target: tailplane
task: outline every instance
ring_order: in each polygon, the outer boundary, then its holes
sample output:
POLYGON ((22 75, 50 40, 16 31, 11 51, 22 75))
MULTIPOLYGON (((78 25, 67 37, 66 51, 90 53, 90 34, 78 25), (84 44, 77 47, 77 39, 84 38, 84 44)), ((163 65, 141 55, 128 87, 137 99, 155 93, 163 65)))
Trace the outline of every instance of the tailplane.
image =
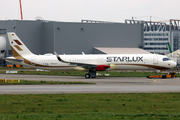
POLYGON ((33 54, 24 44, 14 32, 9 32, 7 33, 9 40, 9 41, 13 55, 14 58, 19 59, 20 59, 24 56, 29 55, 33 55, 33 54))

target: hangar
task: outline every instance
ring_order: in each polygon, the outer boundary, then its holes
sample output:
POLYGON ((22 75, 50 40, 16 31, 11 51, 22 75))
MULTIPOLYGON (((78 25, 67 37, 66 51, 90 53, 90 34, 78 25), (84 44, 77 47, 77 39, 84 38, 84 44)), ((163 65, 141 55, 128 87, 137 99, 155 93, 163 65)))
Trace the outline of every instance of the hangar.
MULTIPOLYGON (((55 50, 59 54, 80 54, 83 52, 86 54, 100 54, 98 53, 107 54, 99 49, 96 48, 127 48, 127 49, 132 48, 142 48, 144 43, 143 42, 143 24, 135 24, 117 23, 100 21, 84 20, 80 22, 62 22, 42 20, 37 19, 33 21, 27 20, 6 20, 0 21, 0 35, 4 37, 7 41, 5 53, 5 57, 12 56, 12 52, 7 37, 6 32, 15 32, 24 43, 33 53, 38 54, 54 53, 55 50)), ((116 54, 117 52, 118 49, 116 49, 116 54)))

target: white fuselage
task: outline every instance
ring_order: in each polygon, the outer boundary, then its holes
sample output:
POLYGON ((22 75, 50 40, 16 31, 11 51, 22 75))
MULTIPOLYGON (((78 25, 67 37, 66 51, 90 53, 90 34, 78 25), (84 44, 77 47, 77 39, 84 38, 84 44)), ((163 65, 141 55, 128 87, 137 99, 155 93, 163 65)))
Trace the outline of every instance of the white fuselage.
MULTIPOLYGON (((176 64, 173 60, 163 61, 163 58, 167 58, 166 56, 154 54, 108 54, 110 55, 102 54, 96 54, 94 55, 60 55, 61 58, 65 61, 72 63, 80 63, 100 65, 108 65, 110 66, 110 70, 138 70, 157 69, 168 69, 173 68, 177 65, 176 64)), ((29 66, 29 67, 42 69, 53 70, 86 70, 82 68, 72 64, 60 62, 55 55, 51 55, 50 54, 46 55, 25 55, 23 56, 24 60, 24 62, 19 63, 19 62, 15 64, 20 64, 25 66, 29 66)))

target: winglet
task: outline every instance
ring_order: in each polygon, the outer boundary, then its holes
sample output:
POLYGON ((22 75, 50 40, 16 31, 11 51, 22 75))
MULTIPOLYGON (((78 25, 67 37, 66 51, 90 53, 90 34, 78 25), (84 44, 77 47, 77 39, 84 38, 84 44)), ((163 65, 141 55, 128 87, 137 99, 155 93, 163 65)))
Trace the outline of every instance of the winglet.
POLYGON ((68 63, 66 61, 62 60, 58 54, 54 51, 55 54, 58 60, 61 62, 68 63))
POLYGON ((84 51, 83 53, 82 51, 82 55, 85 55, 84 51))

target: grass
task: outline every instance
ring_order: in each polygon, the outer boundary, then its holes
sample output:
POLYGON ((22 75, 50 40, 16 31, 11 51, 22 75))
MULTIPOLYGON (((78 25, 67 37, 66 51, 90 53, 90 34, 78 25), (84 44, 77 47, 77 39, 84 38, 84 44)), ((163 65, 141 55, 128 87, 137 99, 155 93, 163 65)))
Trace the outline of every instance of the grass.
MULTIPOLYGON (((35 71, 35 69, 33 69, 29 71, 28 72, 29 68, 8 68, 0 67, 0 70, 14 70, 18 71, 18 74, 25 74, 40 75, 53 75, 68 76, 83 76, 88 72, 84 71, 35 71)), ((123 71, 98 71, 96 72, 102 74, 99 76, 105 76, 105 74, 109 74, 110 77, 146 77, 151 75, 155 75, 155 73, 153 72, 137 72, 133 71, 135 72, 123 71)), ((4 74, 7 72, 5 71, 0 71, 0 74, 4 74)), ((179 77, 180 77, 180 73, 176 73, 176 76, 179 77)), ((162 75, 165 73, 159 73, 158 74, 162 75)))
POLYGON ((47 84, 94 84, 96 83, 88 82, 74 81, 73 82, 69 81, 70 82, 66 81, 68 82, 64 81, 40 81, 26 80, 20 80, 20 83, 12 83, 4 82, 0 82, 0 85, 32 85, 47 84))
MULTIPOLYGON (((18 71, 18 74, 25 74, 40 75, 53 75, 68 76, 83 76, 87 73, 84 71, 26 71, 20 70, 22 71, 18 71)), ((155 75, 155 73, 153 72, 129 72, 123 71, 125 72, 120 71, 122 72, 114 71, 99 71, 96 73, 100 73, 102 75, 100 76, 105 76, 105 74, 109 74, 110 77, 146 77, 151 75, 155 75)), ((0 71, 0 74, 4 74, 7 72, 5 71, 0 71)), ((178 73, 175 75, 178 77, 180 77, 180 74, 178 73)), ((160 74, 165 74, 163 73, 157 73, 160 74)))
POLYGON ((91 120, 98 119, 105 120, 128 119, 142 120, 147 119, 147 120, 156 119, 180 119, 180 93, 133 93, 131 94, 55 94, 21 95, 0 95, 0 119, 5 120, 23 120, 27 119, 48 120, 79 120, 83 119, 91 120))
POLYGON ((31 69, 32 70, 37 70, 34 68, 23 68, 25 67, 20 68, 16 67, 17 68, 5 67, 0 67, 0 70, 27 70, 31 69))

